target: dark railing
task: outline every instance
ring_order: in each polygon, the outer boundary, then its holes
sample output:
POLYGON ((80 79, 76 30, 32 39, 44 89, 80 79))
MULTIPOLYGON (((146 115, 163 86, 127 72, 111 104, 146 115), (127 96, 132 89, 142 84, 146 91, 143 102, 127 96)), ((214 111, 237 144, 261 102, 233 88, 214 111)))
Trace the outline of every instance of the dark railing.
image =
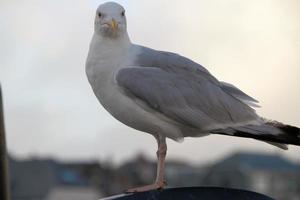
POLYGON ((8 158, 7 159, 6 143, 5 132, 4 119, 3 102, 1 86, 0 84, 0 163, 1 161, 0 166, 0 199, 3 200, 8 200, 10 199, 9 195, 8 178, 8 166, 7 162, 8 158))
POLYGON ((141 200, 145 199, 150 200, 275 200, 271 198, 264 195, 248 191, 241 190, 235 189, 224 188, 210 187, 190 187, 188 188, 172 188, 166 189, 159 191, 159 190, 140 193, 119 195, 112 197, 105 198, 99 200, 141 200))

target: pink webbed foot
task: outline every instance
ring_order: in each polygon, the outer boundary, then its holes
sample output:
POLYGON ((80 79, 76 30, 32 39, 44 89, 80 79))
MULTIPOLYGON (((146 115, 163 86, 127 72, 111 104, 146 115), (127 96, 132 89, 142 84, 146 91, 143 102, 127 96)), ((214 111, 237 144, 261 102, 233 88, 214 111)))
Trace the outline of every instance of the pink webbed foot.
POLYGON ((129 189, 125 192, 128 193, 144 192, 152 190, 157 190, 162 189, 166 186, 166 182, 164 181, 162 182, 157 182, 153 184, 140 187, 129 189))

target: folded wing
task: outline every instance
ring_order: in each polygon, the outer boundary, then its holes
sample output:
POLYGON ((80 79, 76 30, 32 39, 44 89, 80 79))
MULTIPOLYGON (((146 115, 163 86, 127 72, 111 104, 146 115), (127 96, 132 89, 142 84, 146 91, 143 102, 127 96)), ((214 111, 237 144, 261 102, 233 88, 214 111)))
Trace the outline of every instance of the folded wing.
POLYGON ((117 83, 124 89, 128 95, 132 95, 142 101, 153 110, 157 111, 183 125, 205 131, 221 129, 228 127, 233 127, 257 122, 259 118, 253 109, 236 98, 224 91, 219 85, 215 84, 207 78, 198 76, 199 77, 190 76, 186 73, 179 73, 167 71, 161 68, 155 67, 131 67, 121 69, 116 76, 117 83))

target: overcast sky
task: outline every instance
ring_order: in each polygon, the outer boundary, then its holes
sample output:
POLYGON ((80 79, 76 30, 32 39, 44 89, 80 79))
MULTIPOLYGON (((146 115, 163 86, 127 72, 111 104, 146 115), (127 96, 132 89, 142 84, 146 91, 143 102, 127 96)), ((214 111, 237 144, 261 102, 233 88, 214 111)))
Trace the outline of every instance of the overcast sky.
MULTIPOLYGON (((96 7, 105 1, 61 0, 42 1, 34 0, 19 1, 15 0, 1 0, 0 5, 0 79, 4 92, 7 136, 9 152, 18 157, 46 156, 62 159, 109 159, 117 163, 126 160, 140 152, 155 158, 156 144, 152 136, 129 128, 112 118, 99 104, 88 83, 85 73, 85 62, 89 44, 93 31, 93 20, 96 7)), ((202 64, 220 80, 232 83, 260 101, 261 108, 257 112, 264 117, 300 126, 300 0, 255 0, 251 1, 229 0, 190 0, 186 1, 172 0, 153 0, 149 1, 131 0, 129 1, 119 1, 126 9, 130 37, 133 42, 157 49, 177 52, 202 64)), ((182 144, 169 141, 169 158, 179 158, 193 163, 210 162, 227 154, 238 150, 249 151, 274 152, 299 161, 300 147, 291 147, 289 151, 284 152, 264 143, 252 140, 219 136, 211 136, 203 138, 186 139, 182 144)))

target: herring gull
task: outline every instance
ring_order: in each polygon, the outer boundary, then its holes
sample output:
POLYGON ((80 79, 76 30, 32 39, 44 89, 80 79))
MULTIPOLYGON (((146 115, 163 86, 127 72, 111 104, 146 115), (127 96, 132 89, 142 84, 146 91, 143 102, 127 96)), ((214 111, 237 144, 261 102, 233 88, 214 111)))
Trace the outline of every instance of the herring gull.
POLYGON ((125 11, 121 5, 113 2, 101 4, 97 9, 94 24, 94 31, 86 63, 86 71, 88 79, 96 96, 105 109, 115 118, 128 126, 143 132, 147 132, 156 138, 158 145, 157 155, 158 159, 156 180, 154 184, 128 190, 128 192, 138 192, 163 188, 166 183, 164 177, 164 163, 167 150, 166 137, 178 141, 186 137, 199 137, 214 134, 252 138, 272 144, 283 149, 287 149, 287 144, 300 145, 300 128, 265 119, 257 115, 254 109, 258 105, 258 101, 243 92, 231 84, 218 81, 209 71, 199 64, 178 54, 156 50, 131 43, 127 31, 125 11))

